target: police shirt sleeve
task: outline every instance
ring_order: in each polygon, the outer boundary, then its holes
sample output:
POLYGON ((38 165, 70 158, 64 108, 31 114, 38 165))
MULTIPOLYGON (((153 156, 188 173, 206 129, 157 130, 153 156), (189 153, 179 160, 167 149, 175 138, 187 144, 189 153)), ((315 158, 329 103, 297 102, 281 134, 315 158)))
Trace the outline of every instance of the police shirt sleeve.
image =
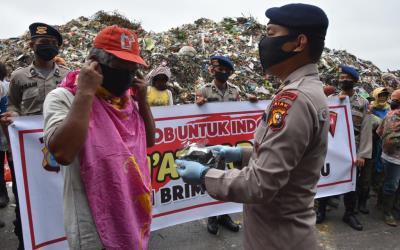
POLYGON ((371 159, 372 155, 372 118, 370 113, 369 115, 366 111, 365 113, 362 122, 361 126, 360 137, 360 141, 359 150, 357 154, 358 157, 361 157, 365 159, 371 159))
POLYGON ((267 203, 271 201, 279 190, 287 184, 292 170, 298 165, 312 139, 314 130, 318 123, 317 113, 309 100, 301 94, 296 93, 292 93, 295 100, 290 100, 285 98, 279 99, 275 98, 271 106, 266 120, 262 120, 260 125, 255 135, 255 143, 252 155, 247 166, 240 170, 234 169, 227 171, 223 171, 214 169, 210 169, 205 176, 205 182, 206 188, 209 194, 216 199, 244 203, 267 203))
POLYGON ((15 75, 12 75, 9 87, 8 100, 8 104, 7 111, 11 111, 16 112, 19 114, 21 114, 21 109, 22 93, 19 85, 17 80, 16 79, 15 75))

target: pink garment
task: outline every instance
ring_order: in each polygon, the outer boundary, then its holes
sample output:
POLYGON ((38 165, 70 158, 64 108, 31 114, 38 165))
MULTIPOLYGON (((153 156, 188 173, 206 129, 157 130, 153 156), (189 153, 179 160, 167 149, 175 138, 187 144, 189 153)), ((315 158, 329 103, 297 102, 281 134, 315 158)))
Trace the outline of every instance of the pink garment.
MULTIPOLYGON (((151 180, 146 155, 146 140, 144 124, 136 105, 129 100, 123 109, 118 110, 106 101, 96 96, 93 103, 87 139, 80 153, 81 177, 84 184, 90 207, 97 231, 103 244, 106 249, 147 249, 150 232, 151 216, 151 180)), ((77 88, 75 82, 78 72, 70 72, 60 86, 66 88, 75 93, 77 88)))

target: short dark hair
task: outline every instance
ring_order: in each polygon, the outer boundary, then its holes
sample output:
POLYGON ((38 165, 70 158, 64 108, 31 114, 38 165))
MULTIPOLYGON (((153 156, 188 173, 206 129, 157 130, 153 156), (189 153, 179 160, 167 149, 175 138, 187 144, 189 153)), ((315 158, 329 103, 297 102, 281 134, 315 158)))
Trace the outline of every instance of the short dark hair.
POLYGON ((312 63, 316 63, 320 60, 323 50, 325 46, 325 36, 324 36, 320 33, 313 31, 314 30, 289 29, 290 34, 294 34, 298 35, 303 34, 307 37, 309 46, 309 55, 312 63))
POLYGON ((317 63, 320 59, 324 49, 325 45, 324 39, 310 35, 306 35, 309 41, 309 54, 310 58, 313 63, 317 63))
POLYGON ((109 53, 102 49, 96 48, 95 49, 94 47, 90 49, 89 53, 87 58, 89 59, 94 56, 95 57, 96 57, 99 62, 100 63, 104 64, 108 64, 109 62, 115 58, 115 57, 113 54, 109 53))
POLYGON ((5 64, 1 62, 0 63, 0 80, 3 81, 5 77, 6 77, 8 73, 7 72, 7 68, 5 64))

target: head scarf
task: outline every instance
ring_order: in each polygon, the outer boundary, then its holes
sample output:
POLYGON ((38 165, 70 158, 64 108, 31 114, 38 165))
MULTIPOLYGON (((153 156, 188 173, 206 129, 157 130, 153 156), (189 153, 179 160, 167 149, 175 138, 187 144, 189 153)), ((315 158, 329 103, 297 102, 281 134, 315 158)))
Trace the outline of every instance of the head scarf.
POLYGON ((374 90, 373 89, 372 96, 374 99, 375 100, 371 103, 374 108, 387 109, 389 109, 389 103, 388 105, 387 100, 383 102, 380 102, 378 98, 379 94, 387 92, 389 96, 389 93, 387 89, 383 87, 379 87, 374 90))
POLYGON ((167 76, 168 80, 168 82, 171 77, 171 73, 170 68, 164 65, 161 65, 151 71, 146 77, 145 80, 151 85, 153 84, 153 80, 155 76, 159 75, 163 75, 167 76))

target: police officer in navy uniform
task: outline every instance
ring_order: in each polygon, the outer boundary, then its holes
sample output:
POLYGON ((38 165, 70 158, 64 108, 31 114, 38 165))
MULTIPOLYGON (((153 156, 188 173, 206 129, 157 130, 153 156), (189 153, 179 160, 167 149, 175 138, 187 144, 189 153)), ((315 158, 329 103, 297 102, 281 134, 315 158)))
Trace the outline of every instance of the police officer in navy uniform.
POLYGON ((276 249, 318 249, 315 225, 314 199, 320 174, 321 167, 324 163, 328 147, 329 111, 323 89, 323 85, 319 78, 317 63, 323 51, 328 19, 324 11, 315 6, 304 4, 289 4, 281 7, 268 9, 265 14, 270 20, 267 26, 266 35, 259 43, 259 51, 261 64, 266 72, 280 78, 284 84, 274 97, 271 103, 266 109, 254 136, 254 144, 253 148, 230 147, 219 145, 211 147, 229 162, 242 162, 241 166, 235 169, 223 170, 206 167, 199 163, 192 161, 176 160, 177 170, 186 183, 202 185, 213 198, 220 200, 244 203, 243 215, 244 221, 244 248, 253 250, 276 249))
MULTIPOLYGON (((1 115, 1 123, 5 126, 9 125, 12 121, 13 117, 19 116, 36 115, 42 114, 43 107, 43 103, 47 94, 54 89, 59 84, 69 71, 65 66, 57 65, 54 61, 55 56, 59 53, 59 49, 63 42, 62 36, 57 29, 49 25, 42 23, 32 23, 29 27, 31 37, 29 45, 34 53, 34 58, 33 62, 30 66, 16 69, 11 75, 8 99, 9 101, 7 111, 1 115)), ((13 179, 13 192, 17 202, 16 211, 15 232, 19 239, 19 245, 18 249, 23 249, 23 243, 21 225, 19 213, 18 196, 15 183, 14 170, 15 169, 11 168, 13 179)))

